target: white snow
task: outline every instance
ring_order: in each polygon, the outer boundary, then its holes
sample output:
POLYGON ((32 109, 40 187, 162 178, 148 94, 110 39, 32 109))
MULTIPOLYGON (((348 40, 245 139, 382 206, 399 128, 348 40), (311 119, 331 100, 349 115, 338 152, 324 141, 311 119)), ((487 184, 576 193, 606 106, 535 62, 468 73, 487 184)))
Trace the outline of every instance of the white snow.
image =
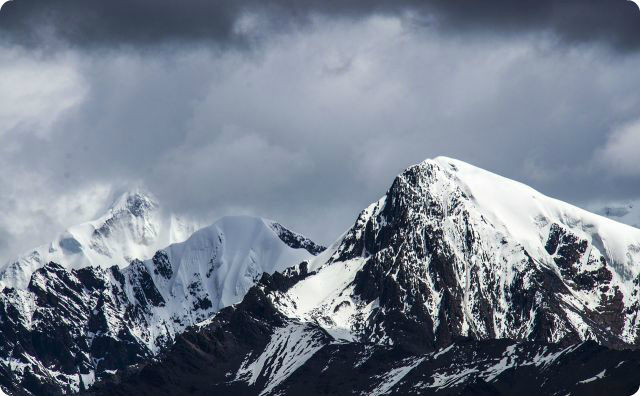
POLYGON ((613 263, 627 267, 636 275, 640 272, 640 229, 635 228, 589 212, 559 200, 548 197, 528 186, 454 159, 438 156, 435 160, 427 160, 449 169, 459 182, 473 198, 479 210, 496 224, 501 225, 506 233, 517 240, 533 254, 545 255, 544 244, 546 238, 539 226, 541 220, 549 224, 553 222, 560 224, 579 232, 590 241, 594 241, 596 246, 601 245, 604 249, 603 254, 613 263))
POLYGON ((606 369, 601 372, 593 377, 580 381, 578 382, 581 383, 587 383, 591 382, 604 378, 606 371, 606 369))
POLYGON ((463 381, 468 377, 478 372, 479 371, 474 368, 459 367, 454 369, 449 373, 434 373, 432 377, 433 382, 427 386, 429 387, 434 388, 445 388, 456 385, 463 381))
POLYGON ((402 361, 402 366, 391 369, 387 374, 382 377, 383 381, 371 392, 367 395, 374 396, 380 396, 386 394, 412 370, 425 360, 424 356, 420 358, 410 358, 402 361))
POLYGON ((451 351, 455 346, 454 344, 453 344, 441 350, 434 354, 433 359, 436 359, 441 356, 451 351))
POLYGON ((350 284, 363 263, 362 259, 357 259, 344 262, 337 262, 324 268, 316 274, 303 280, 290 289, 288 293, 297 306, 297 313, 303 315, 318 307, 328 300, 337 297, 337 294, 350 284))
MULTIPOLYGON (((259 278, 265 272, 271 274, 297 264, 312 257, 310 253, 303 249, 292 249, 282 241, 264 219, 247 216, 227 216, 208 227, 198 230, 184 242, 172 245, 165 249, 172 266, 173 276, 160 291, 167 300, 174 296, 189 294, 187 288, 195 280, 202 282, 202 287, 211 298, 216 309, 240 302, 245 293, 259 278)), ((153 274, 153 261, 147 260, 145 264, 153 274)), ((155 275, 156 284, 162 284, 163 280, 155 275)))
MULTIPOLYGON (((285 244, 270 226, 270 220, 247 216, 226 216, 211 225, 195 232, 184 242, 174 244, 162 250, 167 254, 173 275, 168 279, 156 272, 153 260, 147 260, 142 263, 147 269, 166 304, 160 307, 152 307, 148 325, 132 329, 133 334, 146 343, 154 352, 159 348, 154 342, 160 337, 172 337, 189 326, 198 323, 206 324, 206 320, 220 309, 240 302, 246 293, 263 274, 282 270, 314 257, 304 249, 294 249, 285 244), (196 308, 202 300, 208 300, 211 304, 196 308)), ((133 288, 128 288, 127 293, 130 299, 135 299, 133 288)), ((134 268, 130 267, 123 270, 126 275, 134 272, 134 268)))
POLYGON ((249 362, 249 356, 245 360, 236 375, 235 380, 255 384, 260 376, 266 377, 265 386, 260 395, 267 394, 299 368, 324 345, 321 334, 317 331, 303 324, 291 323, 285 327, 277 329, 273 334, 270 341, 259 357, 254 362, 249 362))

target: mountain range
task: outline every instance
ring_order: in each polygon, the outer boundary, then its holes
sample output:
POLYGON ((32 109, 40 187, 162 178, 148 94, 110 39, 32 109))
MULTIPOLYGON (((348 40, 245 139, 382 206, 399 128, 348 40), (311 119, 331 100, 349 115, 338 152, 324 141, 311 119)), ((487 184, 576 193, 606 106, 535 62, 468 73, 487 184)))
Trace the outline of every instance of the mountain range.
POLYGON ((239 302, 247 291, 262 274, 283 270, 325 249, 273 221, 245 216, 225 217, 211 225, 197 230, 182 242, 174 243, 149 254, 158 244, 171 240, 180 240, 192 226, 170 216, 167 222, 159 212, 157 203, 151 196, 136 192, 123 195, 105 215, 97 220, 71 228, 51 243, 8 263, 1 272, 0 313, 0 383, 9 393, 47 395, 77 392, 90 386, 102 376, 151 358, 172 343, 176 335, 189 326, 208 318, 222 308, 239 302))
MULTIPOLYGON (((450 158, 439 157, 408 168, 394 179, 385 195, 363 210, 350 228, 326 249, 273 221, 247 217, 227 217, 145 257, 150 251, 136 246, 156 246, 139 237, 151 228, 144 219, 154 200, 133 193, 110 216, 122 209, 124 222, 105 220, 90 223, 89 231, 66 233, 49 247, 9 264, 0 274, 3 287, 0 297, 0 363, 0 385, 11 395, 44 395, 77 392, 94 395, 319 395, 323 394, 522 395, 630 395, 638 390, 640 362, 640 230, 546 196, 525 185, 450 158), (137 235, 120 248, 119 239, 109 235, 137 235), (101 232, 105 223, 120 230, 101 232)), ((159 226, 154 234, 175 234, 159 226)))

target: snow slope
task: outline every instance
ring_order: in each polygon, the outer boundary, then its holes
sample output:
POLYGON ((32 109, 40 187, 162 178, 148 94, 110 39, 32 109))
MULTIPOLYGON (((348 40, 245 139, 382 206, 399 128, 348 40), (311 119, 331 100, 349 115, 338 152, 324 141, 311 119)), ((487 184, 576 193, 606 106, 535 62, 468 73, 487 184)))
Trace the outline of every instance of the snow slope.
POLYGON ((314 257, 306 250, 292 248, 282 241, 273 226, 274 222, 260 218, 245 216, 226 216, 209 226, 197 231, 184 242, 174 244, 158 252, 154 257, 141 263, 152 278, 166 305, 154 309, 153 321, 157 322, 156 327, 163 329, 171 323, 181 322, 178 332, 185 327, 207 318, 222 308, 240 302, 250 287, 265 273, 271 274, 277 271, 282 272, 287 268, 314 257))
MULTIPOLYGON (((532 253, 543 256, 545 252, 544 244, 546 240, 544 224, 556 223, 564 225, 573 231, 604 248, 602 253, 621 269, 626 268, 635 276, 640 270, 640 229, 589 212, 559 200, 548 197, 523 184, 500 176, 460 161, 444 157, 438 157, 433 161, 444 169, 448 169, 459 184, 468 194, 482 213, 509 235, 518 241, 532 253)), ((619 276, 626 277, 623 272, 619 276)))

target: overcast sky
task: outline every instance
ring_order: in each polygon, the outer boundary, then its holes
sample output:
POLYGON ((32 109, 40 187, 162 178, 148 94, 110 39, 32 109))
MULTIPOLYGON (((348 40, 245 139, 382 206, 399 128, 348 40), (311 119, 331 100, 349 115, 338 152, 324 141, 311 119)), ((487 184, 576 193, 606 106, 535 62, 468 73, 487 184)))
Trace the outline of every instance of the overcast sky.
POLYGON ((211 221, 224 214, 248 213, 273 218, 320 242, 329 243, 352 223, 360 210, 383 194, 396 174, 409 165, 439 154, 457 158, 528 184, 546 194, 583 206, 599 202, 640 199, 640 8, 627 0, 591 1, 430 0, 420 1, 276 1, 146 0, 12 0, 0 10, 0 261, 47 241, 64 228, 99 215, 113 191, 143 183, 169 209, 211 221))

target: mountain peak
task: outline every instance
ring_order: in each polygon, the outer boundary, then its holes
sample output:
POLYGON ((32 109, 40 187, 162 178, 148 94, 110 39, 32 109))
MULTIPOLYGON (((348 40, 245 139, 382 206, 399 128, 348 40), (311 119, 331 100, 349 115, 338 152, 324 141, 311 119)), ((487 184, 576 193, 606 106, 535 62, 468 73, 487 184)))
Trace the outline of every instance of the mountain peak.
POLYGON ((119 194, 113 201, 109 208, 110 212, 130 211, 134 216, 141 217, 150 211, 158 209, 160 205, 154 195, 141 186, 136 186, 119 194))
POLYGON ((547 196, 525 184, 496 174, 462 161, 446 157, 438 157, 432 160, 428 159, 413 167, 408 168, 404 173, 425 171, 425 165, 432 175, 428 182, 434 184, 429 188, 435 191, 437 185, 454 185, 467 196, 475 209, 479 211, 497 227, 509 234, 528 249, 539 252, 543 250, 544 228, 555 222, 573 229, 589 240, 602 240, 607 247, 603 252, 609 260, 621 266, 626 266, 638 261, 628 260, 627 251, 631 245, 640 248, 640 230, 636 228, 590 212, 562 201, 547 196))
POLYGON ((337 338, 349 340, 367 339, 376 342, 426 349, 447 345, 458 337, 487 338, 533 339, 545 342, 575 342, 592 339, 608 345, 634 345, 638 342, 637 295, 640 291, 637 279, 640 273, 640 231, 546 196, 523 184, 453 159, 437 158, 411 166, 395 178, 386 195, 363 211, 351 229, 325 254, 320 255, 311 266, 313 274, 292 287, 282 309, 295 317, 315 320, 337 338), (606 313, 618 311, 618 317, 606 313))

